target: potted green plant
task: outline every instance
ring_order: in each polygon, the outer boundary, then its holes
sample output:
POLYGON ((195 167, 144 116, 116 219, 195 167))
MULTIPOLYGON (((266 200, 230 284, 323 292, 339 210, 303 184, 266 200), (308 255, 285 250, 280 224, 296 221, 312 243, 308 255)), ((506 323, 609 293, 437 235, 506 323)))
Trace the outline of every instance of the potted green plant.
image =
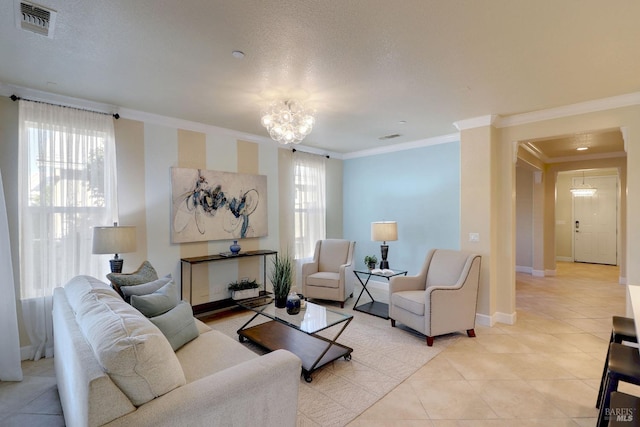
POLYGON ((273 287, 275 303, 276 307, 281 308, 286 308, 287 297, 291 288, 293 277, 293 262, 287 253, 287 255, 277 256, 273 262, 273 267, 269 277, 273 287))
POLYGON ((366 266, 370 269, 374 269, 378 261, 376 256, 374 255, 366 255, 364 258, 364 262, 366 266))
POLYGON ((256 297, 260 295, 259 289, 260 285, 254 280, 250 281, 245 279, 246 280, 237 281, 233 282, 228 285, 228 289, 232 292, 232 299, 236 300, 256 297))

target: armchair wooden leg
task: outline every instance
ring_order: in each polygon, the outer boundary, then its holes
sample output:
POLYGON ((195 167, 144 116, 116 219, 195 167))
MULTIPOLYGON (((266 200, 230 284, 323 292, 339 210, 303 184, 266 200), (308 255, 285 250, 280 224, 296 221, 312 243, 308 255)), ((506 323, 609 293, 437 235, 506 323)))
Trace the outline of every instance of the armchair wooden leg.
POLYGON ((394 327, 396 326, 396 321, 394 319, 390 319, 391 322, 391 326, 394 327))
POLYGON ((341 302, 340 304, 341 308, 344 308, 344 302, 341 302))
POLYGON ((428 336, 427 335, 426 340, 427 345, 431 347, 432 346, 434 341, 434 337, 430 336, 428 336))
POLYGON ((476 337, 474 329, 471 329, 467 330, 467 333, 468 337, 476 337))

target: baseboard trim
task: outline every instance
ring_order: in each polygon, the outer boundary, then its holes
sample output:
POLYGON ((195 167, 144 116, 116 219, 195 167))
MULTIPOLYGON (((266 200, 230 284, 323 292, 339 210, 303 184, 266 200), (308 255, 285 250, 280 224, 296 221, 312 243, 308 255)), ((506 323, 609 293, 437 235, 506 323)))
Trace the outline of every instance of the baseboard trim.
POLYGON ((532 270, 531 274, 535 277, 545 277, 545 270, 532 270))
POLYGON ((476 313, 476 322, 478 325, 492 327, 497 323, 501 323, 510 325, 514 325, 517 320, 517 314, 518 313, 514 312, 510 314, 506 313, 497 312, 492 315, 488 315, 476 313))
MULTIPOLYGON (((388 291, 389 287, 388 282, 379 281, 375 280, 370 280, 367 284, 367 288, 369 289, 373 289, 385 291, 388 291)), ((357 282, 356 281, 357 285, 361 286, 361 284, 357 282)))
POLYGON ((532 274, 533 269, 532 267, 524 266, 516 266, 515 269, 516 272, 528 274, 532 274))

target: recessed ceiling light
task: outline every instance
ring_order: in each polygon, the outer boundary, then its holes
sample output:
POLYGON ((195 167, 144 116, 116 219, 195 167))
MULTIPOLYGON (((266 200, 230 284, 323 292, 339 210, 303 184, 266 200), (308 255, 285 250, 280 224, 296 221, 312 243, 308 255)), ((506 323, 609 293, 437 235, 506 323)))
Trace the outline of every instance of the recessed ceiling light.
POLYGON ((402 125, 407 123, 407 121, 405 120, 400 120, 398 123, 402 125))
POLYGON ((579 147, 575 149, 578 151, 583 151, 588 150, 589 147, 579 147))
POLYGON ((233 57, 237 59, 241 59, 244 58, 245 54, 242 51, 236 50, 232 52, 233 57))

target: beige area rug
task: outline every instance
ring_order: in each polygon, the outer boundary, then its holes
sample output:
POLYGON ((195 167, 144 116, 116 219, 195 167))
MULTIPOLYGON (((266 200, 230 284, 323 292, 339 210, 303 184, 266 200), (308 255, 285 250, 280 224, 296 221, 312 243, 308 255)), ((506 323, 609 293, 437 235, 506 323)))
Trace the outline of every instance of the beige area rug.
MULTIPOLYGON (((458 338, 457 336, 448 336, 436 339, 433 347, 428 347, 423 336, 401 326, 394 328, 390 327, 390 321, 352 310, 354 300, 350 299, 344 309, 330 303, 322 304, 333 310, 352 314, 354 318, 337 341, 354 349, 350 362, 341 358, 319 369, 312 374, 313 382, 307 383, 301 375, 298 408, 298 426, 344 426, 384 396, 458 338)), ((216 320, 204 319, 209 326, 237 339, 237 330, 254 314, 242 311, 216 320)), ((250 343, 244 343, 257 353, 263 352, 259 347, 250 343)), ((340 330, 335 327, 328 331, 335 334, 340 330)))

